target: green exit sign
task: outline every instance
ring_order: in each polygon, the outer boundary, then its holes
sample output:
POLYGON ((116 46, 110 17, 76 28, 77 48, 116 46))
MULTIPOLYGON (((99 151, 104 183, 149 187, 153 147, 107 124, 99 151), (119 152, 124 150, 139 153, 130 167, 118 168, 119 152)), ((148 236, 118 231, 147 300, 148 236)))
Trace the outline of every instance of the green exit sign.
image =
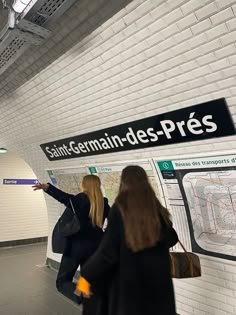
POLYGON ((164 161, 158 162, 159 169, 162 171, 169 171, 174 170, 174 168, 172 162, 173 161, 168 160, 166 161, 164 161))
POLYGON ((91 174, 93 174, 97 173, 97 171, 96 167, 89 167, 89 170, 91 174))

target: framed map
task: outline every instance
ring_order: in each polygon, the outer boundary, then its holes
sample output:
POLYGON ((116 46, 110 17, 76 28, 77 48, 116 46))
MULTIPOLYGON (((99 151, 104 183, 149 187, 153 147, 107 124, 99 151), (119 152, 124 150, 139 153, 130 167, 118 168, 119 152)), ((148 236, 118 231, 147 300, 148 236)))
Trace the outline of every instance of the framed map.
POLYGON ((165 186, 166 192, 165 196, 171 206, 176 212, 174 216, 179 218, 183 226, 185 225, 184 230, 188 230, 191 243, 191 249, 198 253, 236 261, 236 159, 234 155, 228 155, 226 156, 218 156, 214 157, 176 160, 156 161, 161 175, 162 173, 162 181, 165 186))
POLYGON ((140 166, 144 168, 148 176, 150 182, 157 196, 159 197, 161 196, 160 185, 160 181, 153 165, 152 162, 147 160, 143 161, 133 161, 120 163, 116 163, 108 165, 102 165, 90 166, 89 169, 91 173, 96 174, 100 177, 105 196, 107 197, 111 205, 114 203, 115 199, 118 194, 122 170, 128 165, 134 164, 140 166))
POLYGON ((80 167, 78 168, 71 168, 59 169, 49 170, 47 171, 50 177, 52 184, 56 186, 63 191, 73 194, 78 194, 80 191, 80 184, 82 180, 85 175, 89 174, 87 167, 80 167))

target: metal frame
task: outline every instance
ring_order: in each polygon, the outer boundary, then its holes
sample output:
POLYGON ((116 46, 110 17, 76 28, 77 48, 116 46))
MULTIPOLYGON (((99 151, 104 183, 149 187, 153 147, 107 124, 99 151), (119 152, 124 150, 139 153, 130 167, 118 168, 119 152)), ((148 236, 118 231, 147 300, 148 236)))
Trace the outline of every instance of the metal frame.
POLYGON ((28 9, 27 7, 25 11, 20 15, 20 19, 24 19, 25 17, 28 21, 29 20, 36 14, 38 14, 47 17, 47 21, 44 23, 46 24, 50 23, 51 24, 58 18, 67 10, 78 0, 64 0, 63 2, 53 14, 51 15, 50 16, 41 12, 40 11, 44 4, 47 3, 47 5, 50 1, 54 1, 52 0, 33 0, 34 3, 35 4, 28 9))
POLYGON ((59 2, 55 0, 32 0, 21 14, 16 14, 7 1, 5 4, 9 10, 8 22, 0 33, 0 75, 10 66, 32 45, 41 45, 45 39, 46 39, 50 36, 51 32, 47 27, 53 27, 54 21, 58 18, 76 2, 76 0, 62 0, 59 2), (53 14, 48 14, 47 9, 53 7, 53 14), (37 23, 37 16, 39 17, 38 24, 37 23))

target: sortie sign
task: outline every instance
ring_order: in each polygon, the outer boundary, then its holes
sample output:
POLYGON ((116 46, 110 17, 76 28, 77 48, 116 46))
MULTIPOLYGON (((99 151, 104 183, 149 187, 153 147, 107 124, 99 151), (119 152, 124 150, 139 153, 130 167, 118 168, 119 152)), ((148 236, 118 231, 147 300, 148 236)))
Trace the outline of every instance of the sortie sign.
POLYGON ((40 146, 50 161, 68 159, 94 155, 111 153, 121 151, 133 150, 185 142, 235 135, 235 127, 226 103, 225 99, 222 98, 193 106, 134 121, 120 125, 85 134, 46 143, 40 146))
POLYGON ((38 183, 38 180, 36 179, 3 179, 3 185, 34 185, 38 183))

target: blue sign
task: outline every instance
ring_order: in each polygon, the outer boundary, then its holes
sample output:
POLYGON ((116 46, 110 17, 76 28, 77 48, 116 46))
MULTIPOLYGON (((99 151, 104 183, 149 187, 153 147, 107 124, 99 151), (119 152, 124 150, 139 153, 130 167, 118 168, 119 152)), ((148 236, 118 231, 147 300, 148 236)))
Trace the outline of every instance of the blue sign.
POLYGON ((6 185, 34 185, 38 183, 38 180, 36 179, 3 179, 3 184, 6 185))

